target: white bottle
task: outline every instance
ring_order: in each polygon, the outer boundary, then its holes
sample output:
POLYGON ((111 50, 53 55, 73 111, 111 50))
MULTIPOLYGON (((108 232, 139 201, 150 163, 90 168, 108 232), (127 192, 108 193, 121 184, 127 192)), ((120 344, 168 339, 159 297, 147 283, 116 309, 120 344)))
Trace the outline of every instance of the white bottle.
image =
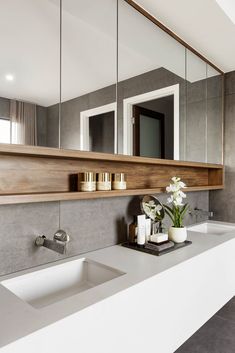
POLYGON ((138 228, 137 237, 137 244, 140 246, 144 246, 144 245, 146 241, 146 220, 145 215, 141 215, 137 216, 137 224, 138 228))
POLYGON ((147 243, 150 239, 151 233, 151 220, 150 218, 146 218, 145 223, 145 231, 146 241, 147 243))

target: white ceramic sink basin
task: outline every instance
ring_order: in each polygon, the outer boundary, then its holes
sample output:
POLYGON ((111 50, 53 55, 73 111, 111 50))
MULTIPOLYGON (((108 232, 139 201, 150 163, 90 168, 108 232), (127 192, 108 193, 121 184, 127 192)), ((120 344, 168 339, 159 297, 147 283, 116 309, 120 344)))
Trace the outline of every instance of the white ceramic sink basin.
POLYGON ((225 225, 217 223, 210 222, 206 222, 204 223, 198 224, 191 226, 187 228, 190 232, 191 231, 210 234, 222 235, 225 234, 229 232, 235 231, 235 226, 225 225))
POLYGON ((82 257, 82 259, 71 261, 43 269, 10 279, 1 282, 1 284, 12 292, 21 299, 36 308, 41 308, 69 297, 90 289, 103 283, 114 279, 124 274, 124 273, 118 270, 82 257))

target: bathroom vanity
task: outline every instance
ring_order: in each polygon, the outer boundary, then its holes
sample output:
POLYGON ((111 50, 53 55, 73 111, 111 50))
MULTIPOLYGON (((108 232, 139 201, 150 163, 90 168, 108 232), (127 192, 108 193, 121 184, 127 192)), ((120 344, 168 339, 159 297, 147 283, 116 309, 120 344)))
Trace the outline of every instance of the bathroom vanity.
POLYGON ((172 176, 179 176, 187 185, 187 191, 195 193, 192 206, 209 209, 209 192, 224 189, 223 133, 224 129, 224 74, 221 70, 132 0, 41 1, 16 0, 2 3, 0 14, 2 52, 0 64, 0 131, 5 125, 7 134, 0 134, 0 203, 1 211, 0 286, 0 353, 78 353, 141 353, 145 352, 172 353, 235 294, 235 224, 207 223, 189 228, 189 239, 192 245, 159 257, 131 250, 116 244, 124 240, 126 227, 133 209, 131 197, 163 193, 172 176), (78 173, 125 173, 127 190, 80 191, 78 187, 78 173), (62 255, 41 247, 44 243, 55 250, 55 244, 49 238, 58 229, 64 229, 71 238, 68 257, 63 259, 66 243, 56 247, 62 255), (36 237, 41 248, 34 247, 36 237))
POLYGON ((33 269, 2 277, 0 288, 0 311, 5 323, 1 325, 0 340, 1 352, 5 353, 22 352, 32 352, 37 353, 55 351, 59 353, 63 351, 89 353, 115 353, 131 351, 139 352, 155 350, 160 353, 172 353, 227 302, 235 295, 235 279, 234 275, 235 261, 235 225, 218 222, 208 222, 189 227, 188 232, 192 245, 160 257, 134 251, 118 245, 92 252, 51 265, 46 265, 33 269))

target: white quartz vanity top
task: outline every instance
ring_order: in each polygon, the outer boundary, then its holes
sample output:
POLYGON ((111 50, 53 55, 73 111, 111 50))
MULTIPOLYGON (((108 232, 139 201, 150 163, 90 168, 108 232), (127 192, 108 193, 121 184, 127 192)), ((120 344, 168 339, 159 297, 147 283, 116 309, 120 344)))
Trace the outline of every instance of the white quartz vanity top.
MULTIPOLYGON (((0 310, 1 316, 0 347, 5 345, 68 316, 96 303, 131 287, 151 277, 156 276, 165 271, 184 262, 186 267, 188 260, 228 241, 235 242, 235 232, 231 232, 223 235, 215 235, 188 231, 188 239, 192 241, 192 245, 177 250, 159 257, 125 248, 119 245, 102 249, 51 264, 42 266, 6 276, 0 278, 1 281, 51 266, 55 266, 58 264, 80 258, 87 258, 117 269, 125 273, 124 275, 61 301, 40 309, 36 309, 20 299, 0 284, 0 310)), ((218 224, 231 225, 231 223, 227 223, 217 222, 218 224)))

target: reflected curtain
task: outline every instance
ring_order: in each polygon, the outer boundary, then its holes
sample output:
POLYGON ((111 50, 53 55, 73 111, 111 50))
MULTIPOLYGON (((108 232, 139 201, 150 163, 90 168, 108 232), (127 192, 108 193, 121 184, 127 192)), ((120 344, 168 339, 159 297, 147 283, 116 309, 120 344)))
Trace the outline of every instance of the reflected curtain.
POLYGON ((24 102, 15 100, 10 100, 10 109, 11 131, 11 143, 18 144, 37 145, 37 135, 36 112, 36 105, 34 104, 24 102))

